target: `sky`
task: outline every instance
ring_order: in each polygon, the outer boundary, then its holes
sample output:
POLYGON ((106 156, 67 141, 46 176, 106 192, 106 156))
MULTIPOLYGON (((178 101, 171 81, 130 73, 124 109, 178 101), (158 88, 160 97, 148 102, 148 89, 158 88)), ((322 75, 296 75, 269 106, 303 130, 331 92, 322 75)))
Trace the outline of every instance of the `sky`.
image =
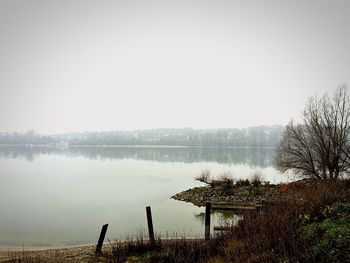
POLYGON ((74 0, 44 1, 28 0, 0 0, 0 131, 19 131, 34 130, 41 133, 80 131, 98 131, 193 127, 198 128, 238 128, 260 125, 287 124, 292 117, 297 120, 309 96, 331 92, 342 84, 350 84, 350 0, 330 0, 258 0, 254 1, 216 0, 136 1, 74 0))

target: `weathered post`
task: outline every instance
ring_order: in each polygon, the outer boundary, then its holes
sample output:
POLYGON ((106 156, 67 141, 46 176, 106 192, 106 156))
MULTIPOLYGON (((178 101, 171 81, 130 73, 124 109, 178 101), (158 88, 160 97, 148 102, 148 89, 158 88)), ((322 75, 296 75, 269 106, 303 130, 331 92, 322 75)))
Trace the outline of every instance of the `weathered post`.
POLYGON ((205 219, 205 240, 209 240, 210 238, 210 216, 211 208, 211 204, 210 202, 206 202, 205 219))
POLYGON ((107 231, 108 225, 109 224, 104 224, 102 227, 100 234, 99 239, 97 244, 95 253, 97 254, 101 254, 102 252, 102 248, 105 236, 107 231))
POLYGON ((151 207, 149 206, 147 206, 146 209, 147 220, 149 236, 150 243, 152 246, 155 245, 155 240, 153 226, 152 216, 151 211, 151 207))

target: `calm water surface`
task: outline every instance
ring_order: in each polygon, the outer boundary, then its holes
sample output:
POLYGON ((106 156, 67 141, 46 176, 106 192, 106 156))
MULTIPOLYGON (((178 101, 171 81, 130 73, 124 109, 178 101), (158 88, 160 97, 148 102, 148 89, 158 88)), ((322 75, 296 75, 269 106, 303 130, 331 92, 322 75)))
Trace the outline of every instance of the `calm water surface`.
MULTIPOLYGON (((145 206, 151 205, 155 232, 165 237, 183 236, 188 237, 203 237, 203 209, 190 204, 169 199, 172 195, 192 187, 203 185, 193 179, 204 169, 209 169, 214 174, 230 171, 235 178, 247 178, 256 170, 262 171, 265 179, 275 183, 289 180, 288 176, 279 174, 273 167, 275 153, 274 149, 223 149, 201 148, 151 148, 123 147, 119 148, 73 147, 64 150, 44 148, 0 147, 0 247, 57 247, 92 243, 96 242, 102 224, 110 223, 107 236, 111 240, 137 236, 146 230, 145 206)), ((236 220, 237 216, 218 213, 212 215, 213 224, 219 224, 226 220, 236 220)))

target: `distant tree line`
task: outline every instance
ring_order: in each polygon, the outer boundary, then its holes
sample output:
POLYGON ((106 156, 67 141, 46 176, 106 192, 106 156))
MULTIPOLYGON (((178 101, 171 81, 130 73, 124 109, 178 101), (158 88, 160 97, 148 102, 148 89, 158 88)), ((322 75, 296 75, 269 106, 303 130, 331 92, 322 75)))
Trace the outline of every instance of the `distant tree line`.
POLYGON ((5 145, 31 145, 29 144, 38 145, 43 145, 58 142, 56 141, 58 140, 51 136, 44 136, 34 132, 35 131, 28 131, 24 133, 13 132, 9 133, 3 133, 5 132, 0 133, 0 144, 5 145))
POLYGON ((278 146, 285 126, 275 125, 273 126, 264 126, 252 127, 241 129, 219 129, 215 130, 207 129, 194 129, 190 128, 180 129, 160 129, 133 131, 94 132, 74 133, 70 133, 46 136, 42 136, 31 131, 26 133, 0 133, 0 144, 19 145, 26 145, 31 144, 35 145, 54 144, 62 142, 66 142, 72 145, 158 145, 181 146, 200 146, 223 147, 274 147, 278 146))

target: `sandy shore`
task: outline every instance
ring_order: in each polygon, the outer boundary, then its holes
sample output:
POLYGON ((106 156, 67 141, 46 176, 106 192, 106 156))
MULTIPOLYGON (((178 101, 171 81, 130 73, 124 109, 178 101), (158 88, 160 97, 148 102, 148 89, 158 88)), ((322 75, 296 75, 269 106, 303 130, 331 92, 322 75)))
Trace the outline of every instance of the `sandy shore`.
MULTIPOLYGON (((98 257, 95 256, 95 245, 86 245, 84 246, 75 247, 52 249, 26 251, 28 250, 21 251, 17 251, 1 249, 0 252, 0 262, 16 262, 15 259, 21 259, 26 258, 30 262, 59 262, 83 262, 87 263, 94 262, 98 262, 98 257)), ((108 249, 108 245, 106 245, 104 249, 108 249)))

